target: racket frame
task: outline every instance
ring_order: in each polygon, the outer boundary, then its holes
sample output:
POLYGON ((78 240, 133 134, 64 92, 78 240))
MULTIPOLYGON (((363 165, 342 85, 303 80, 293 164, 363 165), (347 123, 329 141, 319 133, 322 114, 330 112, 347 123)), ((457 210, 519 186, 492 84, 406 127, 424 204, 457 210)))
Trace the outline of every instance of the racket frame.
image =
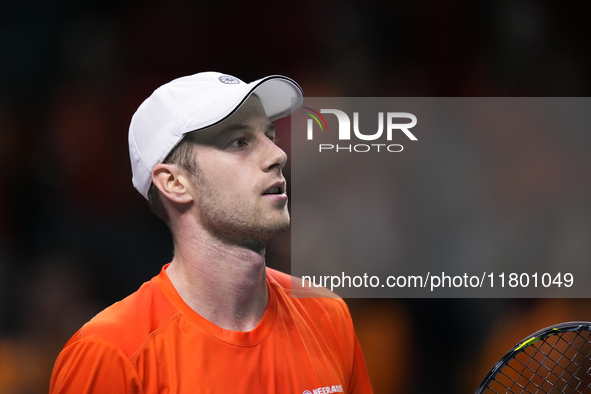
POLYGON ((513 359, 527 348, 539 341, 558 334, 562 333, 578 331, 591 331, 591 322, 583 321, 574 321, 570 322, 566 322, 547 327, 532 334, 521 341, 503 356, 494 366, 485 377, 474 394, 481 394, 485 393, 489 385, 500 372, 504 366, 508 364, 513 359))

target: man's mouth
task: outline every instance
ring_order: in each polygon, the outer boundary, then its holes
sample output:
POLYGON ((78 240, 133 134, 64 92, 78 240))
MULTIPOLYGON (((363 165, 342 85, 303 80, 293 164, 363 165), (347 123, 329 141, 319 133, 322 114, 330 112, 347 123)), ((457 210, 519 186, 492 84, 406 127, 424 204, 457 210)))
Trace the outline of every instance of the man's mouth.
POLYGON ((279 182, 264 190, 262 194, 264 195, 273 194, 284 194, 286 189, 285 182, 279 182))

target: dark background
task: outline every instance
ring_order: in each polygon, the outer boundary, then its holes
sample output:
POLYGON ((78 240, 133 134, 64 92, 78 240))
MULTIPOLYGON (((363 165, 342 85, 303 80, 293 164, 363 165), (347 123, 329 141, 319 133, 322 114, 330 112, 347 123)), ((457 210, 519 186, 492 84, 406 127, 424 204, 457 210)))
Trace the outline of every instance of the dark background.
MULTIPOLYGON (((308 1, 299 2, 175 1, 1 1, 0 5, 0 393, 47 393, 52 364, 61 347, 80 325, 106 306, 130 294, 173 257, 167 228, 151 215, 143 198, 132 188, 127 149, 127 128, 133 111, 156 87, 174 78, 200 71, 221 71, 249 81, 271 74, 284 74, 297 80, 309 96, 589 96, 591 85, 588 17, 591 3, 583 1, 564 3, 522 0, 486 2, 308 1)), ((590 300, 500 300, 468 299, 393 300, 348 300, 376 393, 469 393, 503 352, 529 333, 561 320, 591 320, 590 300)), ((507 221, 513 217, 531 242, 538 242, 536 231, 548 206, 562 206, 574 199, 589 200, 589 183, 582 181, 574 196, 561 194, 559 178, 568 175, 574 144, 557 139, 547 141, 547 151, 530 153, 527 141, 538 137, 534 130, 525 130, 510 151, 499 149, 503 136, 475 136, 489 170, 490 202, 507 221), (524 184, 514 174, 517 167, 536 181, 524 184)), ((573 257, 589 261, 589 222, 584 220, 570 228, 578 241, 564 244, 573 257)), ((289 237, 287 233, 269 247, 268 265, 289 271, 289 237)), ((432 234, 445 234, 454 217, 423 222, 432 234)), ((288 120, 280 121, 285 147, 289 149, 288 120)), ((522 253, 518 246, 507 253, 522 253)))

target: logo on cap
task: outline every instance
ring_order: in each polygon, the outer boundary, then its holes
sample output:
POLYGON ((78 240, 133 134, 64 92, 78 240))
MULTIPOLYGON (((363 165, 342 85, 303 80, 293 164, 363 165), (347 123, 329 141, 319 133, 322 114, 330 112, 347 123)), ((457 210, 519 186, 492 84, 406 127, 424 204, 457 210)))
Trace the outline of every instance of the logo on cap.
POLYGON ((227 75, 223 75, 219 77, 220 82, 224 83, 225 84, 239 84, 240 82, 240 80, 232 76, 227 75))

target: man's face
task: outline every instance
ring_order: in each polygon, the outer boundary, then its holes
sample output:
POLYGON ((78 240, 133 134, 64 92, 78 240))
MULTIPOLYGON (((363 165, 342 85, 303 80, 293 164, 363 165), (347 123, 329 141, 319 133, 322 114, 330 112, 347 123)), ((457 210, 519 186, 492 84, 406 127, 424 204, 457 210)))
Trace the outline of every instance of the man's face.
POLYGON ((193 150, 198 170, 192 178, 194 185, 195 204, 192 208, 202 224, 212 234, 226 242, 245 245, 255 248, 262 246, 271 238, 286 230, 290 221, 287 205, 286 186, 282 171, 288 157, 275 143, 275 128, 266 115, 259 98, 253 95, 229 118, 219 124, 195 133, 191 137, 196 144, 193 150))

